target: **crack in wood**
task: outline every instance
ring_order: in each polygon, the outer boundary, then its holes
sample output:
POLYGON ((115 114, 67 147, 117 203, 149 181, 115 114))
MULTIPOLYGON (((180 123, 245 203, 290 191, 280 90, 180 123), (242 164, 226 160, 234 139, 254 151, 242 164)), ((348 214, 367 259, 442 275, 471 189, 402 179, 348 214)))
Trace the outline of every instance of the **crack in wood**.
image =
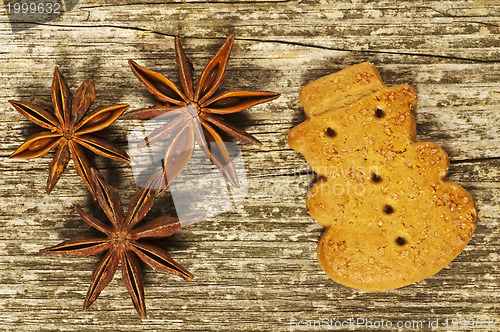
MULTIPOLYGON (((254 4, 258 5, 267 4, 275 4, 292 3, 296 3, 296 0, 279 0, 271 1, 273 0, 263 1, 246 1, 242 0, 234 1, 228 1, 212 0, 210 1, 206 1, 192 2, 189 4, 216 4, 223 5, 240 4, 249 5, 254 4)), ((81 10, 94 9, 98 8, 121 7, 127 6, 128 7, 135 6, 139 6, 150 7, 156 5, 179 5, 179 2, 173 1, 166 1, 162 2, 149 2, 139 3, 141 2, 122 4, 112 4, 89 6, 83 6, 78 8, 81 10)))
POLYGON ((500 157, 485 157, 481 158, 476 158, 466 159, 450 160, 450 164, 472 163, 478 163, 491 161, 500 160, 500 157))
POLYGON ((297 177, 306 175, 307 176, 312 177, 316 177, 316 173, 314 172, 310 169, 303 169, 305 170, 301 170, 288 173, 271 174, 263 175, 250 175, 247 177, 256 179, 261 178, 266 178, 285 177, 297 177))

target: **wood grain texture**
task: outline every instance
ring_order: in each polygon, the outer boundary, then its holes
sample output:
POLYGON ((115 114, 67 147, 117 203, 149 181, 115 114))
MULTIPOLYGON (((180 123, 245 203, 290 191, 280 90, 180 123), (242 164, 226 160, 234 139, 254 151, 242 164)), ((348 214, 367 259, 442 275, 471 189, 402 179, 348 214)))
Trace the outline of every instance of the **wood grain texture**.
MULTIPOLYGON (((0 166, 0 329, 12 331, 71 331, 222 330, 269 331, 290 329, 290 319, 307 320, 360 318, 397 321, 439 319, 442 325, 444 318, 500 318, 500 192, 500 3, 488 0, 350 1, 128 1, 80 0, 73 9, 53 20, 38 24, 38 15, 28 15, 11 24, 3 7, 0 16, 0 166), (246 129, 265 144, 261 147, 241 145, 248 179, 248 196, 240 205, 211 219, 180 231, 161 244, 196 277, 190 282, 145 267, 145 294, 149 318, 140 321, 118 274, 87 313, 81 310, 93 267, 98 258, 59 257, 39 254, 37 250, 79 235, 94 234, 73 209, 74 204, 99 216, 100 211, 71 164, 49 197, 44 191, 51 156, 25 161, 6 159, 35 128, 8 104, 8 100, 49 101, 53 68, 59 65, 73 92, 85 78, 96 81, 97 105, 128 102, 134 110, 154 103, 153 99, 133 75, 126 62, 130 58, 175 80, 178 72, 174 60, 174 35, 180 35, 198 74, 229 33, 237 35, 223 87, 279 91, 281 98, 231 117, 234 123, 246 129), (306 214, 305 195, 314 178, 303 158, 288 147, 286 140, 288 130, 305 119, 297 98, 300 86, 346 66, 363 61, 374 62, 388 86, 407 82, 418 90, 417 126, 419 140, 439 143, 450 156, 450 179, 471 191, 480 212, 476 233, 464 252, 440 273, 419 283, 392 292, 366 293, 343 287, 328 279, 319 268, 315 251, 322 229, 306 214)), ((130 166, 98 158, 94 160, 112 185, 121 190, 123 202, 128 202, 136 189, 130 166)), ((129 135, 139 122, 119 120, 107 132, 111 140, 126 148, 129 135)), ((167 195, 158 200, 149 217, 175 213, 167 195)))

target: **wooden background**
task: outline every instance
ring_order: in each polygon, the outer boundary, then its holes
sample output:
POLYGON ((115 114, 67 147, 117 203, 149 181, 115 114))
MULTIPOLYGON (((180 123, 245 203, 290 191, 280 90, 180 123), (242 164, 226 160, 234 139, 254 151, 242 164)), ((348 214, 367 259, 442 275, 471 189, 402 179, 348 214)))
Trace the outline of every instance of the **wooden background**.
MULTIPOLYGON (((11 24, 3 7, 0 16, 0 173, 0 329, 15 331, 85 330, 89 331, 198 330, 289 330, 290 319, 305 320, 362 318, 372 320, 439 320, 442 330, 445 318, 500 318, 500 233, 499 229, 500 185, 500 3, 494 0, 318 1, 155 1, 147 0, 125 1, 83 0, 67 2, 68 13, 45 21, 36 15, 26 15, 11 24), (36 128, 8 105, 7 100, 50 101, 50 87, 54 66, 60 66, 73 92, 84 79, 94 79, 97 89, 97 104, 128 103, 135 109, 153 104, 153 99, 129 70, 127 58, 176 80, 173 36, 180 35, 198 73, 230 33, 237 35, 223 87, 278 91, 283 94, 278 100, 252 108, 230 119, 265 143, 261 148, 242 145, 248 180, 248 198, 232 210, 179 232, 162 243, 173 257, 197 277, 189 283, 175 276, 145 268, 145 293, 149 319, 139 320, 118 273, 87 313, 81 310, 96 257, 79 258, 38 254, 40 249, 80 235, 94 234, 73 209, 74 204, 96 215, 103 215, 70 164, 51 195, 43 193, 52 154, 28 161, 6 159, 36 128), (480 213, 476 233, 464 252, 443 271, 419 283, 398 290, 381 293, 365 293, 341 286, 328 279, 318 266, 315 249, 322 230, 305 212, 305 195, 314 178, 303 158, 287 146, 286 139, 289 129, 304 120, 297 96, 301 86, 322 76, 362 61, 374 62, 388 86, 407 82, 418 90, 419 100, 417 115, 419 139, 436 142, 448 152, 451 162, 449 178, 468 189, 475 199, 480 213)), ((130 166, 96 157, 96 163, 127 204, 136 189, 130 166)), ((107 132, 112 140, 126 148, 127 136, 138 122, 119 120, 107 132)), ((158 200, 148 218, 174 213, 166 195, 158 200)))

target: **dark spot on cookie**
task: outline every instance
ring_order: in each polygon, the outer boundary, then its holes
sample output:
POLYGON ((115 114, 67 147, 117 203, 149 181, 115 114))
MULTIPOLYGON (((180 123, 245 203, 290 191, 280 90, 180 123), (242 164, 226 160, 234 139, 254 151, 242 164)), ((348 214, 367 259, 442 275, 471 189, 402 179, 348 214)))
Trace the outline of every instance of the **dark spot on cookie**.
POLYGON ((330 137, 335 137, 337 134, 335 130, 329 127, 326 130, 326 135, 330 137))
POLYGON ((397 245, 402 246, 406 244, 406 239, 402 237, 397 237, 396 242, 397 245))
POLYGON ((393 207, 390 205, 385 205, 383 210, 385 214, 392 214, 394 211, 393 207))
POLYGON ((381 182, 382 180, 382 179, 378 174, 374 173, 372 173, 371 180, 372 182, 377 183, 381 182))
POLYGON ((377 108, 375 112, 375 116, 378 118, 383 118, 385 115, 384 111, 380 110, 382 109, 377 108))

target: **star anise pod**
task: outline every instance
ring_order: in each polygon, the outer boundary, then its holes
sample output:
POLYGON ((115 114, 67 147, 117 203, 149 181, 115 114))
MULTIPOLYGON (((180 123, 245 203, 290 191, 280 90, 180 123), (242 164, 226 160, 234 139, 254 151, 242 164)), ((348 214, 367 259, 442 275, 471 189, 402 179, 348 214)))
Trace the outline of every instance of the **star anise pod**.
MULTIPOLYGON (((227 114, 240 112, 252 106, 278 98, 280 94, 275 92, 236 90, 227 90, 216 93, 222 82, 234 39, 232 34, 206 66, 194 87, 192 76, 193 67, 191 61, 184 51, 179 38, 175 36, 175 48, 176 60, 179 70, 179 77, 182 89, 159 73, 143 68, 133 61, 128 61, 135 75, 158 101, 155 106, 126 113, 123 118, 136 119, 150 119, 164 115, 168 115, 170 120, 163 126, 154 130, 139 147, 154 143, 171 135, 173 136, 166 151, 163 168, 163 178, 171 182, 189 162, 196 142, 204 152, 219 169, 224 176, 235 186, 239 186, 238 180, 227 149, 218 130, 243 141, 255 144, 261 144, 256 138, 226 121, 222 116, 227 114)), ((156 173, 152 178, 162 178, 156 173)))
POLYGON ((37 125, 48 130, 31 135, 9 158, 29 159, 42 156, 57 147, 57 150, 50 165, 46 190, 48 194, 53 189, 70 160, 73 159, 77 172, 82 178, 85 183, 94 196, 93 188, 89 180, 91 166, 83 148, 87 148, 95 153, 114 160, 130 162, 128 155, 123 149, 114 146, 108 141, 91 134, 107 127, 117 120, 120 116, 130 105, 124 104, 100 107, 92 111, 88 111, 96 96, 94 83, 86 79, 77 91, 74 100, 64 78, 56 66, 54 73, 51 96, 53 108, 47 108, 27 102, 9 101, 18 112, 37 125))
POLYGON ((79 237, 39 251, 43 253, 60 254, 85 257, 106 251, 93 271, 90 286, 83 305, 85 311, 98 297, 100 293, 111 281, 120 261, 124 284, 131 296, 134 306, 141 317, 146 317, 141 260, 154 269, 170 272, 187 280, 192 280, 194 276, 173 260, 167 252, 156 246, 143 241, 144 238, 161 238, 170 236, 181 228, 179 219, 171 217, 160 217, 141 225, 137 225, 146 215, 153 205, 154 199, 154 191, 143 188, 137 191, 130 204, 125 216, 117 191, 104 181, 97 171, 92 168, 92 177, 98 202, 111 224, 103 222, 76 207, 77 211, 85 222, 106 235, 106 237, 79 237))

